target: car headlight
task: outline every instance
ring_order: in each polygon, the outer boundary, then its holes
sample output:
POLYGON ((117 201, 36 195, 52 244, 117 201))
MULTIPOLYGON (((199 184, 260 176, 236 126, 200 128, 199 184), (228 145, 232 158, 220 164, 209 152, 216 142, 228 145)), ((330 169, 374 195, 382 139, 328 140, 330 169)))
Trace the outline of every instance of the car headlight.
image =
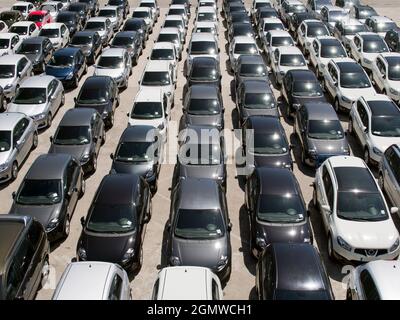
POLYGON ((317 153, 316 149, 309 149, 308 152, 309 156, 313 158, 316 158, 317 154, 317 153))
POLYGON ((109 115, 108 111, 103 111, 102 116, 104 117, 108 117, 108 113, 109 115))
POLYGON ((125 263, 132 259, 135 253, 135 250, 133 248, 129 248, 124 255, 122 261, 122 263, 125 263))
POLYGON ((0 172, 6 171, 9 167, 9 163, 7 162, 0 164, 0 172))
POLYGON ((83 247, 79 247, 78 252, 77 251, 79 259, 85 261, 83 260, 87 260, 87 255, 86 251, 83 247))
POLYGON ((367 64, 371 64, 372 62, 372 61, 366 58, 365 59, 364 57, 363 62, 367 64))
POLYGON ((224 255, 221 255, 221 256, 218 262, 217 266, 217 270, 219 271, 221 270, 227 265, 228 261, 228 256, 224 255))
POLYGON ((381 150, 376 147, 373 147, 372 151, 373 149, 373 151, 376 155, 381 156, 383 153, 381 150))
POLYGON ((351 103, 352 101, 350 98, 343 96, 341 97, 343 102, 347 103, 351 103))
POLYGON ((390 247, 389 251, 392 252, 396 250, 399 246, 400 243, 399 238, 395 241, 395 243, 390 247))
POLYGON ((48 224, 46 228, 46 231, 50 231, 54 229, 58 226, 59 222, 59 218, 58 217, 53 219, 48 223, 48 224))
POLYGON ((170 264, 173 266, 177 266, 181 265, 181 263, 180 258, 175 256, 171 256, 170 259, 170 264))
POLYGON ((46 113, 43 113, 33 116, 34 120, 44 120, 42 119, 46 118, 47 114, 46 113))
POLYGON ((8 84, 3 88, 6 90, 10 89, 11 87, 12 89, 12 84, 8 84))
POLYGON ((71 71, 66 77, 65 79, 68 80, 72 79, 74 75, 73 71, 72 73, 71 71))
POLYGON ((389 91, 391 94, 396 95, 400 95, 400 91, 398 91, 392 88, 390 88, 389 91))
POLYGON ((337 240, 338 244, 343 248, 348 251, 351 251, 352 249, 352 248, 344 239, 339 236, 338 235, 337 240))
POLYGON ((256 245, 262 249, 264 249, 267 245, 266 241, 265 239, 261 237, 257 237, 256 240, 256 245))
POLYGON ((81 161, 84 162, 88 161, 90 157, 90 155, 91 154, 87 153, 85 154, 81 157, 81 161))

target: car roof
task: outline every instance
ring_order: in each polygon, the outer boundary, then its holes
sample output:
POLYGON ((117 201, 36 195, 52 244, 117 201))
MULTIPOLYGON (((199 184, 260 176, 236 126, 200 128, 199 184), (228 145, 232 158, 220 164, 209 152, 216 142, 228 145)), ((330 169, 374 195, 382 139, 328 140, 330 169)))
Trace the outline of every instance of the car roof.
POLYGON ((366 264, 366 268, 370 273, 379 292, 380 298, 383 300, 396 300, 400 299, 400 261, 392 261, 379 260, 375 261, 372 261, 366 264))
POLYGON ((195 210, 220 208, 220 202, 219 198, 220 194, 220 190, 216 181, 212 179, 184 178, 180 180, 179 193, 180 194, 179 209, 193 209, 195 210))
POLYGON ((196 65, 197 66, 214 66, 218 65, 218 61, 215 58, 206 56, 197 56, 192 59, 192 66, 196 65))
POLYGON ((309 70, 293 69, 295 70, 290 70, 286 73, 292 75, 294 81, 318 81, 318 80, 314 73, 310 70, 309 70))
POLYGON ((165 19, 165 21, 168 20, 176 20, 183 21, 183 19, 181 15, 171 14, 173 15, 167 15, 165 19))
POLYGON ((208 21, 200 21, 196 22, 195 28, 196 27, 210 27, 215 28, 215 26, 214 22, 208 21))
POLYGON ((0 38, 3 39, 10 39, 18 34, 14 33, 8 32, 3 32, 5 33, 0 33, 0 38))
POLYGON ((10 26, 25 26, 27 27, 35 23, 36 22, 30 21, 18 21, 14 23, 10 26))
POLYGON ((219 96, 219 92, 218 88, 214 85, 195 84, 190 87, 190 98, 195 99, 211 99, 218 98, 219 96))
POLYGON ((101 182, 96 193, 95 198, 93 202, 95 204, 117 205, 118 204, 133 204, 134 199, 134 195, 136 192, 140 177, 134 174, 119 174, 109 174, 104 177, 101 182))
POLYGON ((97 31, 91 30, 80 30, 82 31, 77 31, 74 35, 73 37, 78 36, 95 36, 93 35, 97 33, 97 31))
POLYGON ((13 130, 17 122, 22 119, 26 117, 23 113, 15 112, 3 112, 5 113, 0 113, 0 127, 2 131, 11 130, 9 131, 13 130))
POLYGON ((86 22, 101 22, 105 23, 107 19, 108 20, 110 19, 107 17, 93 17, 87 20, 89 21, 86 22))
POLYGON ((332 168, 339 167, 356 167, 365 168, 365 164, 363 160, 361 158, 350 156, 333 156, 328 158, 328 160, 332 168))
POLYGON ((89 126, 91 123, 92 118, 96 111, 95 109, 87 108, 75 108, 67 110, 67 111, 60 122, 59 126, 89 126))
POLYGON ((239 56, 238 65, 239 63, 244 64, 265 64, 265 63, 262 56, 260 55, 252 55, 244 54, 239 56))
POLYGON ((37 36, 35 37, 29 37, 24 39, 23 42, 24 43, 39 44, 37 43, 41 44, 46 40, 49 38, 42 36, 37 36))
POLYGON ((21 59, 25 57, 25 55, 19 54, 10 54, 8 55, 4 55, 0 57, 0 64, 16 64, 21 59))
POLYGON ((134 102, 145 102, 149 101, 154 102, 162 102, 163 93, 163 89, 159 88, 161 87, 150 88, 146 86, 141 86, 134 100, 134 102), (157 92, 158 94, 155 93, 157 92))
POLYGON ((281 46, 283 47, 279 47, 275 50, 280 50, 278 51, 282 54, 302 54, 302 53, 298 47, 292 46, 281 46))
POLYGON ((169 71, 170 69, 170 62, 166 60, 149 60, 147 63, 144 71, 146 72, 149 71, 169 71))
POLYGON ((66 168, 68 164, 72 158, 72 156, 68 154, 54 153, 44 154, 38 156, 31 166, 24 179, 34 180, 51 179, 62 179, 66 168))
POLYGON ((260 194, 266 195, 271 194, 276 195, 295 194, 299 194, 299 191, 296 179, 292 172, 284 168, 258 167, 254 170, 256 170, 257 174, 260 179, 260 194))
POLYGON ((135 8, 134 8, 133 12, 148 12, 152 10, 151 8, 145 7, 137 7, 135 8))
POLYGON ((123 57, 124 55, 127 51, 125 48, 108 48, 101 53, 101 57, 123 57))
POLYGON ((279 118, 273 116, 265 115, 254 115, 256 116, 251 116, 247 118, 250 123, 251 121, 252 127, 253 129, 258 131, 259 132, 277 132, 277 131, 281 132, 282 128, 279 118))
POLYGON ((290 33, 288 31, 284 30, 272 30, 268 31, 272 38, 273 37, 280 37, 287 36, 285 37, 289 36, 291 37, 290 33))
POLYGON ((357 19, 353 18, 349 18, 347 19, 339 21, 341 22, 343 26, 356 25, 362 25, 364 24, 357 19))
POLYGON ((33 76, 26 78, 21 82, 20 87, 40 88, 44 88, 45 86, 47 89, 47 86, 51 81, 55 79, 55 77, 42 74, 44 75, 33 76))
POLYGON ((132 141, 130 142, 138 141, 142 141, 153 142, 157 131, 153 126, 149 125, 134 125, 126 128, 122 134, 120 140, 120 142, 125 142, 132 141))
POLYGON ((238 36, 234 37, 234 40, 235 44, 242 43, 247 43, 256 44, 255 40, 253 38, 245 36, 238 36))
POLYGON ((199 41, 211 41, 216 42, 216 39, 214 34, 212 33, 207 33, 201 32, 203 33, 193 33, 191 39, 192 42, 199 41))
POLYGON ((243 80, 242 82, 245 88, 246 93, 267 93, 271 94, 272 92, 272 90, 268 81, 264 80, 243 80))
POLYGON ((374 16, 370 17, 371 19, 376 21, 379 22, 393 22, 393 20, 385 16, 374 16))
POLYGON ((112 83, 112 78, 108 76, 91 76, 87 78, 86 79, 81 88, 82 91, 85 87, 86 90, 94 88, 96 88, 100 85, 102 86, 106 86, 110 83, 112 83))
POLYGON ((153 49, 174 49, 175 47, 173 43, 169 42, 155 42, 153 46, 153 49))
POLYGON ((270 23, 278 23, 283 24, 283 23, 279 18, 275 17, 268 17, 266 18, 262 18, 263 22, 263 24, 270 23))
POLYGON ((214 13, 216 12, 214 8, 215 7, 207 6, 200 6, 202 7, 198 7, 198 13, 214 13))
POLYGON ((159 34, 165 33, 170 34, 170 33, 179 34, 180 32, 178 28, 176 27, 162 27, 160 30, 159 34))
POLYGON ((309 121, 310 120, 338 120, 338 118, 337 114, 331 104, 326 102, 306 102, 305 104, 304 102, 304 107, 307 111, 309 121))
POLYGON ((136 31, 120 31, 115 34, 114 38, 121 37, 126 38, 124 37, 128 38, 132 38, 137 36, 138 34, 138 32, 136 31))
POLYGON ((358 32, 357 35, 359 35, 363 40, 378 39, 382 39, 383 41, 382 37, 377 34, 378 33, 372 32, 358 32))

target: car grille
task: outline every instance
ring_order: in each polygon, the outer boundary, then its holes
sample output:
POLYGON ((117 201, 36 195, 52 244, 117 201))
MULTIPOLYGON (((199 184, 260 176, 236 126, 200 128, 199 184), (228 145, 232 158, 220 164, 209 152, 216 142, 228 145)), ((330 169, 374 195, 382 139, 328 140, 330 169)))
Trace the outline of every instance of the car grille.
POLYGON ((384 249, 356 249, 353 251, 357 254, 363 255, 369 257, 373 257, 383 255, 388 253, 388 250, 384 249))

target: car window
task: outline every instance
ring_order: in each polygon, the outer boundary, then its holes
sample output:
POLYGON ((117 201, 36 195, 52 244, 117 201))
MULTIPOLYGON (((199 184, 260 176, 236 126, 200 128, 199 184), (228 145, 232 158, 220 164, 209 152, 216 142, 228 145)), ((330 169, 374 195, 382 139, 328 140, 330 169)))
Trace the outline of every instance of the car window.
POLYGON ((29 28, 29 32, 31 33, 35 31, 36 27, 36 25, 35 24, 31 24, 29 28))
POLYGON ((117 274, 116 274, 113 279, 112 283, 110 287, 109 293, 108 300, 120 300, 122 289, 122 278, 117 274))
POLYGON ((13 139, 15 145, 19 140, 20 140, 24 133, 29 123, 29 119, 28 121, 25 117, 24 119, 22 119, 18 122, 13 131, 13 139))
POLYGON ((394 152, 393 148, 389 148, 387 152, 387 159, 389 163, 394 176, 395 176, 396 181, 400 184, 400 157, 394 152))
POLYGON ((16 253, 14 257, 15 261, 18 261, 18 266, 20 269, 21 275, 24 276, 28 270, 29 267, 32 261, 32 259, 34 255, 34 249, 29 239, 28 238, 24 238, 16 253))
POLYGON ((382 75, 386 75, 386 67, 381 58, 378 57, 377 60, 377 65, 378 69, 382 75))
POLYGON ((28 238, 30 242, 34 248, 37 248, 42 237, 42 228, 39 222, 34 220, 28 232, 28 238))
POLYGON ((322 175, 325 192, 327 197, 329 206, 330 206, 331 210, 333 210, 333 187, 331 178, 327 169, 326 166, 323 166, 322 175))
POLYGON ((218 287, 217 283, 213 278, 212 280, 212 300, 220 300, 218 287))
POLYGON ((18 73, 23 71, 28 62, 26 58, 22 58, 18 63, 17 67, 17 71, 18 73))
POLYGON ((159 279, 157 279, 154 286, 152 296, 152 300, 156 300, 158 296, 159 286, 159 279))
POLYGON ((365 109, 364 105, 359 101, 357 103, 357 110, 361 120, 364 126, 367 128, 369 127, 368 124, 368 115, 366 110, 365 109))
POLYGON ((22 271, 19 267, 19 263, 20 262, 15 259, 14 259, 11 264, 8 271, 7 278, 6 291, 7 289, 7 300, 11 300, 15 298, 18 292, 18 290, 21 285, 24 275, 22 271))
POLYGON ((366 300, 380 300, 380 297, 378 291, 374 282, 368 270, 363 270, 360 274, 360 281, 364 295, 366 300))

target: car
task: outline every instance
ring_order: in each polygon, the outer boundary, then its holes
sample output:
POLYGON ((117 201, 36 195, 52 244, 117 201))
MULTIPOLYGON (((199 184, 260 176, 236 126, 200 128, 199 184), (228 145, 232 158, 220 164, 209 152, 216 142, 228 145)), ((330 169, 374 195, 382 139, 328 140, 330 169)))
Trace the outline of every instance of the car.
POLYGON ((68 264, 62 275, 52 296, 52 300, 131 300, 131 290, 129 284, 129 278, 126 272, 119 265, 111 263, 95 261, 86 262, 86 261, 80 262, 72 262, 68 264))
POLYGON ((81 217, 82 231, 77 246, 77 261, 101 261, 114 263, 118 264, 130 273, 139 271, 143 262, 143 251, 142 247, 146 229, 146 225, 150 220, 152 212, 151 199, 151 194, 149 186, 145 180, 134 174, 109 174, 103 178, 98 188, 88 211, 86 218, 81 217), (110 210, 114 213, 110 215, 110 210))
POLYGON ((141 0, 139 4, 139 7, 144 7, 151 8, 153 15, 154 19, 155 17, 155 22, 157 22, 160 15, 160 8, 156 0, 141 0))
POLYGON ((53 45, 54 49, 57 49, 65 47, 69 42, 70 40, 70 36, 69 31, 65 24, 61 23, 53 22, 55 23, 49 23, 43 26, 39 32, 39 36, 44 36, 49 38, 53 45))
POLYGON ((64 6, 63 6, 62 2, 56 1, 46 1, 40 5, 38 9, 39 10, 44 11, 48 11, 48 12, 50 15, 52 20, 54 21, 60 11, 64 10, 64 6))
POLYGON ((397 25, 394 21, 387 17, 381 16, 371 16, 373 17, 368 17, 365 22, 365 23, 371 31, 376 33, 382 37, 384 38, 387 32, 391 30, 395 30, 399 28, 398 27, 397 25))
POLYGON ((327 5, 322 7, 320 15, 320 20, 324 23, 331 33, 332 33, 334 29, 337 22, 344 21, 348 20, 349 16, 348 12, 344 9, 340 7, 329 5, 327 5))
POLYGON ((259 54, 259 50, 256 43, 255 39, 248 37, 244 36, 240 36, 232 39, 229 46, 229 59, 231 71, 233 72, 236 66, 237 61, 240 56, 243 55, 257 55, 259 54))
POLYGON ((215 59, 211 57, 195 57, 192 61, 190 68, 187 73, 187 82, 185 86, 184 91, 185 93, 187 88, 195 84, 206 84, 215 85, 221 92, 221 82, 222 76, 219 62, 215 59))
POLYGON ((34 300, 40 287, 46 283, 48 279, 50 270, 49 260, 50 250, 44 229, 39 222, 29 217, 24 217, 9 215, 1 215, 0 222, 0 241, 2 248, 0 257, 1 267, 0 276, 3 280, 0 287, 0 300, 34 300))
POLYGON ((232 23, 231 18, 233 14, 238 13, 243 13, 247 15, 250 22, 250 17, 244 4, 242 1, 235 1, 228 3, 225 8, 225 14, 226 20, 229 26, 232 23))
POLYGON ((53 20, 50 14, 47 10, 45 11, 41 10, 38 10, 30 12, 27 18, 27 21, 30 21, 35 22, 38 28, 41 29, 42 27, 43 26, 48 23, 51 23, 53 20))
POLYGON ((211 33, 216 36, 218 36, 218 29, 213 22, 197 22, 193 30, 192 34, 195 33, 211 33))
POLYGON ((378 55, 378 54, 390 51, 384 39, 377 34, 373 32, 363 32, 361 33, 357 33, 353 39, 350 43, 350 50, 351 54, 356 61, 367 70, 371 72, 373 61, 375 61, 378 55))
POLYGON ((0 87, 2 87, 4 96, 9 100, 15 95, 19 85, 24 79, 31 76, 33 68, 32 69, 32 64, 27 58, 27 57, 21 54, 14 54, 10 55, 0 56, 0 87))
POLYGON ((299 184, 293 173, 289 170, 282 168, 275 168, 261 167, 256 169, 246 178, 245 193, 245 206, 250 228, 250 250, 254 257, 258 258, 269 244, 274 243, 313 243, 313 238, 310 224, 309 213, 307 210, 299 184))
POLYGON ((155 23, 155 19, 153 16, 153 11, 150 9, 152 8, 142 7, 136 7, 132 12, 131 18, 139 18, 144 20, 147 26, 148 33, 152 33, 154 24, 155 23))
POLYGON ((378 90, 382 92, 383 94, 388 96, 398 103, 400 105, 400 53, 383 53, 378 55, 372 66, 372 80, 378 90))
POLYGON ((343 8, 348 12, 350 12, 351 8, 357 5, 360 5, 360 0, 335 0, 335 6, 337 6, 343 8))
POLYGON ((334 102, 335 109, 338 113, 341 109, 350 110, 354 102, 361 96, 367 97, 368 96, 375 95, 376 93, 367 74, 361 65, 360 65, 351 58, 334 58, 329 61, 323 72, 323 77, 322 86, 334 102))
POLYGON ((23 17, 20 11, 16 10, 5 10, 0 13, 0 20, 3 21, 9 28, 13 23, 23 20, 23 17))
POLYGON ((139 33, 134 31, 119 31, 114 37, 110 44, 110 48, 115 48, 126 49, 128 53, 131 58, 132 65, 137 63, 140 56, 142 52, 142 39, 139 33))
MULTIPOLYGON (((228 27, 235 23, 244 23, 251 24, 251 21, 248 15, 247 11, 238 11, 236 12, 232 12, 229 17, 229 22, 228 27)), ((215 24, 214 22, 215 27, 217 27, 215 24)))
POLYGON ((298 43, 302 48, 305 55, 309 54, 313 42, 317 37, 328 36, 330 35, 330 31, 326 27, 321 21, 315 19, 313 20, 304 20, 300 25, 297 31, 297 39, 298 43))
POLYGON ((264 42, 265 40, 264 39, 266 35, 269 31, 276 30, 280 30, 287 31, 286 28, 282 22, 279 18, 263 18, 258 27, 258 36, 260 40, 260 41, 264 42))
POLYGON ((252 25, 246 22, 234 22, 236 23, 232 23, 228 31, 229 37, 229 39, 240 36, 245 36, 253 38, 257 38, 259 36, 255 34, 255 33, 252 25))
POLYGON ((390 51, 395 52, 400 52, 400 27, 399 29, 391 30, 387 32, 385 36, 385 40, 387 44, 389 47, 390 51))
POLYGON ((399 255, 399 234, 390 216, 398 211, 398 207, 393 207, 389 210, 383 195, 373 175, 361 158, 349 156, 335 156, 327 159, 316 171, 313 195, 313 206, 319 210, 327 237, 327 244, 328 254, 331 259, 336 259, 350 261, 366 262, 379 259, 396 259, 399 255))
POLYGON ((297 32, 298 28, 303 21, 308 20, 312 20, 316 18, 315 16, 316 15, 311 12, 302 12, 298 13, 294 13, 289 19, 288 23, 288 27, 289 31, 291 31, 295 39, 297 36, 297 32))
POLYGON ((9 113, 5 112, 0 114, 0 152, 1 156, 0 169, 0 182, 4 183, 8 181, 13 181, 17 178, 20 166, 22 166, 30 151, 36 148, 38 144, 38 135, 36 127, 32 119, 21 113, 15 112, 9 113))
POLYGON ((218 46, 218 41, 214 35, 210 33, 193 33, 189 44, 187 50, 186 71, 190 70, 193 59, 197 57, 209 57, 213 58, 219 62, 219 56, 220 50, 218 46))
POLYGON ((282 81, 283 83, 281 90, 283 100, 286 106, 286 114, 289 118, 296 114, 303 104, 307 102, 326 102, 321 86, 317 78, 313 72, 309 70, 298 70, 294 69, 287 72, 282 81))
POLYGON ((156 61, 152 60, 149 60, 146 65, 142 75, 138 83, 140 87, 144 87, 158 89, 162 89, 163 93, 168 97, 168 105, 172 108, 174 104, 174 93, 175 89, 176 79, 174 79, 174 66, 167 61, 160 60, 156 61))
POLYGON ((30 216, 42 224, 46 232, 48 240, 53 243, 56 241, 67 238, 70 232, 70 223, 79 198, 83 196, 85 189, 82 169, 79 162, 69 154, 43 154, 36 158, 26 174, 17 191, 12 194, 14 200, 9 212, 10 214, 24 216, 30 216))
POLYGON ((235 68, 234 72, 235 76, 235 84, 237 89, 242 81, 249 80, 262 80, 269 81, 268 71, 262 56, 260 55, 241 55, 238 59, 235 68))
POLYGON ((255 19, 253 22, 255 27, 257 31, 258 29, 260 24, 263 20, 265 18, 279 18, 278 12, 273 8, 261 7, 263 8, 258 9, 255 15, 255 19))
POLYGON ((147 26, 143 19, 137 18, 131 18, 126 20, 124 25, 122 29, 122 31, 134 31, 138 32, 141 36, 142 40, 142 47, 145 48, 146 46, 146 41, 148 38, 147 26))
POLYGON ((26 19, 26 18, 30 12, 36 10, 36 8, 33 3, 24 1, 17 1, 16 4, 15 2, 11 8, 11 10, 15 11, 19 11, 24 19, 26 19))
POLYGON ((35 37, 39 35, 39 29, 34 22, 28 21, 19 21, 10 26, 9 31, 10 33, 14 33, 18 34, 21 40, 23 40, 30 37, 35 37))
MULTIPOLYGON (((61 2, 63 7, 62 6, 63 10, 64 12, 68 7, 70 3, 74 1, 75 0, 59 0, 61 2)), ((35 0, 26 0, 28 1, 35 2, 35 0)), ((61 13, 60 11, 59 14, 61 13)), ((59 1, 57 0, 55 0, 57 1, 59 1)))
POLYGON ((377 12, 372 6, 360 4, 354 4, 350 9, 350 16, 360 21, 361 23, 365 23, 366 19, 373 16, 378 16, 377 12))
POLYGON ((174 28, 178 28, 180 32, 181 42, 184 43, 186 43, 185 42, 187 31, 184 20, 181 15, 168 15, 170 16, 166 16, 162 28, 166 28, 170 27, 174 28))
POLYGON ((182 52, 183 48, 181 36, 180 32, 178 28, 166 27, 168 28, 161 28, 156 42, 169 42, 173 43, 176 49, 177 55, 179 60, 181 60, 182 56, 182 52))
POLYGON ((84 31, 96 31, 99 35, 101 38, 103 48, 104 47, 106 47, 112 38, 114 34, 114 31, 110 19, 106 17, 93 17, 88 20, 85 27, 84 31))
POLYGON ((167 12, 167 15, 181 15, 185 21, 187 27, 190 17, 190 12, 189 7, 183 4, 171 4, 167 12))
POLYGON ((170 111, 170 105, 168 105, 168 99, 166 94, 161 89, 157 89, 142 87, 140 89, 135 97, 131 111, 127 113, 128 119, 128 126, 142 126, 140 125, 152 126, 158 129, 158 133, 161 138, 163 143, 167 142, 167 134, 169 119, 171 118, 170 111))
MULTIPOLYGON (((99 12, 99 6, 100 8, 99 1, 97 0, 79 0, 76 2, 85 4, 87 6, 87 10, 89 15, 88 18, 91 16, 96 16, 99 12)), ((72 1, 74 0, 70 0, 72 1)), ((74 3, 73 1, 72 3, 74 3)))
POLYGON ((8 32, 9 27, 7 25, 5 22, 0 20, 0 32, 5 33, 3 32, 8 32))
POLYGON ((114 32, 118 31, 122 25, 124 19, 123 18, 123 14, 121 10, 118 6, 114 6, 108 5, 107 6, 100 8, 97 15, 98 17, 107 18, 111 21, 111 26, 114 32))
POLYGON ((262 41, 262 45, 263 49, 266 54, 268 65, 271 61, 271 58, 276 48, 284 46, 295 46, 295 43, 292 37, 289 33, 288 31, 280 30, 270 30, 272 31, 268 31, 262 41))
POLYGON ((65 98, 64 89, 62 83, 53 76, 44 75, 27 77, 21 82, 16 94, 12 99, 10 103, 7 107, 7 112, 22 112, 33 118, 38 129, 42 129, 51 127, 52 121, 59 108, 65 104, 65 98))
POLYGON ((228 211, 225 194, 223 188, 217 181, 210 179, 185 178, 179 180, 172 190, 170 215, 167 225, 168 238, 167 247, 167 260, 169 266, 197 266, 210 268, 219 278, 223 284, 228 282, 231 273, 232 253, 230 238, 230 234, 232 226, 228 215, 228 211))
POLYGON ((209 268, 190 266, 178 266, 174 267, 164 267, 159 273, 155 282, 152 295, 152 300, 223 300, 223 295, 221 283, 219 279, 209 268))
POLYGON ((130 8, 128 0, 108 0, 106 6, 117 6, 120 12, 121 11, 122 13, 122 17, 124 21, 130 12, 130 8))
POLYGON ((85 57, 80 48, 67 47, 69 48, 63 48, 56 51, 46 66, 45 71, 46 74, 55 77, 62 82, 64 88, 77 88, 79 84, 79 80, 87 73, 87 66, 85 57))
POLYGON ((176 81, 178 72, 177 71, 177 65, 178 59, 176 49, 173 43, 169 42, 155 42, 149 58, 151 60, 162 60, 169 61, 172 66, 173 64, 173 73, 174 75, 173 77, 176 81))
POLYGON ((64 23, 68 29, 71 37, 78 31, 82 30, 83 27, 81 22, 81 18, 78 13, 69 11, 63 11, 58 14, 56 20, 55 18, 55 22, 62 23, 64 23))
POLYGON ((271 67, 270 72, 274 74, 276 84, 279 86, 282 85, 284 77, 288 71, 293 70, 308 70, 307 62, 301 51, 296 47, 290 46, 288 47, 279 47, 275 50, 271 59, 271 67))
POLYGON ((0 33, 0 56, 6 55, 8 54, 12 54, 16 52, 20 46, 22 42, 18 34, 14 33, 0 33))
POLYGON ((96 110, 89 108, 76 108, 74 109, 69 109, 64 115, 54 135, 50 137, 51 145, 49 149, 49 154, 53 153, 60 154, 69 154, 80 163, 80 165, 84 174, 96 172, 97 166, 97 159, 101 146, 105 143, 106 139, 105 125, 101 118, 101 116, 96 110))
POLYGON ((77 97, 74 98, 75 104, 75 108, 92 108, 97 110, 101 116, 105 124, 107 129, 111 128, 114 124, 114 117, 115 109, 120 105, 120 99, 117 85, 113 78, 106 76, 92 76, 87 78, 83 84, 77 97))
POLYGON ((287 26, 291 16, 295 13, 302 12, 306 12, 307 10, 305 6, 301 1, 297 0, 286 0, 284 1, 283 1, 282 5, 278 11, 280 13, 280 17, 283 23, 285 23, 287 26))
POLYGON ((390 145, 400 143, 400 109, 390 98, 385 95, 376 95, 372 97, 360 97, 353 105, 350 112, 348 130, 350 134, 354 134, 361 147, 364 152, 364 161, 368 164, 378 164, 382 158, 383 154, 390 145))
POLYGON ((307 0, 306 7, 308 12, 309 12, 314 15, 315 18, 319 18, 322 7, 328 5, 332 5, 332 4, 331 0, 307 0))
POLYGON ((346 50, 342 43, 336 38, 332 36, 324 36, 322 37, 318 37, 313 40, 312 45, 309 51, 309 60, 315 71, 318 78, 322 78, 324 70, 331 59, 336 58, 349 58, 346 50))
POLYGON ((388 147, 381 158, 379 166, 379 178, 378 180, 381 190, 385 192, 391 204, 397 207, 400 207, 400 174, 399 170, 400 166, 400 145, 393 145, 388 147))
POLYGON ((45 37, 31 37, 24 39, 16 52, 18 54, 25 55, 29 59, 32 64, 33 68, 33 72, 37 73, 41 73, 45 71, 45 66, 52 56, 54 51, 53 46, 49 38, 45 37))
POLYGON ((291 151, 292 147, 288 142, 282 125, 278 117, 269 115, 253 115, 246 118, 242 126, 241 142, 242 144, 242 153, 246 158, 248 170, 257 167, 282 167, 292 170, 293 166, 293 162, 290 151, 291 151))
POLYGON ((272 4, 271 4, 270 0, 253 0, 253 1, 250 14, 253 22, 254 24, 257 20, 256 18, 257 14, 258 10, 259 10, 262 8, 272 8, 272 4))
POLYGON ((347 19, 340 21, 336 22, 335 26, 333 30, 333 34, 337 39, 341 41, 344 47, 349 51, 350 51, 350 44, 351 42, 354 38, 357 33, 362 32, 368 32, 369 30, 367 26, 359 21, 355 19, 349 18, 351 19, 347 19))
POLYGON ((330 281, 320 255, 313 245, 306 243, 272 243, 263 252, 256 266, 256 273, 255 282, 257 295, 260 300, 334 300, 334 297, 331 286, 330 281), (314 284, 311 287, 310 282, 314 284))
POLYGON ((198 22, 213 22, 216 26, 218 23, 218 18, 217 11, 212 7, 202 6, 204 7, 198 7, 197 14, 195 20, 196 24, 198 22))
POLYGON ((88 64, 94 64, 98 55, 101 53, 102 47, 102 41, 100 36, 97 31, 85 30, 87 31, 79 31, 75 33, 70 42, 69 46, 72 47, 80 48, 85 56, 88 64))
POLYGON ((336 113, 331 104, 324 102, 307 102, 299 108, 295 117, 293 131, 300 143, 301 153, 301 160, 303 164, 317 168, 328 158, 332 156, 343 155, 350 155, 350 151, 345 132, 336 113))
POLYGON ((85 27, 86 23, 90 17, 91 13, 90 12, 90 8, 87 3, 83 2, 71 2, 67 9, 65 10, 72 12, 78 13, 79 17, 80 15, 81 23, 83 28, 85 27))

